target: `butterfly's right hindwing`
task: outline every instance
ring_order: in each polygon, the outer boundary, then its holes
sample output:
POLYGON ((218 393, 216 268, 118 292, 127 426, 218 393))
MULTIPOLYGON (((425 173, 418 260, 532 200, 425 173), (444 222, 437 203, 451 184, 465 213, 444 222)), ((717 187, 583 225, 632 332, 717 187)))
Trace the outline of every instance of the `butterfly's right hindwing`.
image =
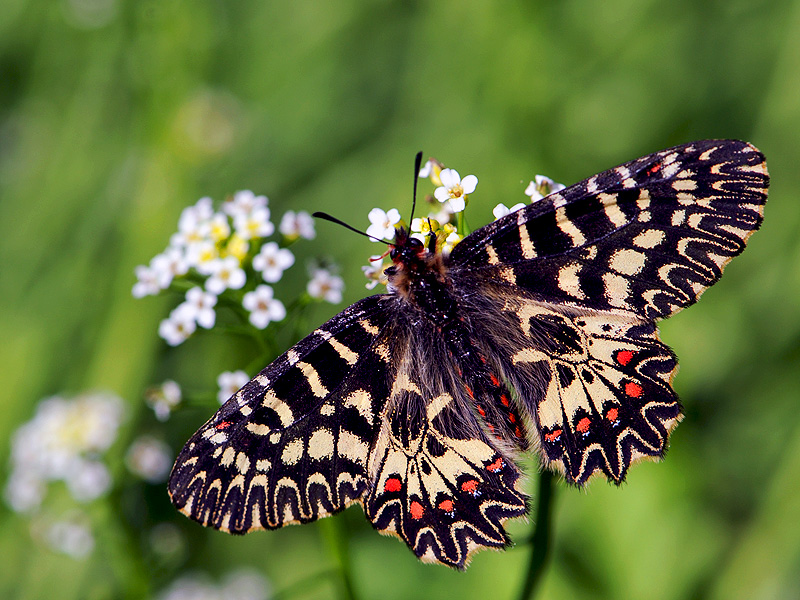
POLYGON ((277 528, 289 523, 308 522, 341 510, 361 498, 368 488, 367 459, 379 425, 378 417, 389 394, 391 343, 400 343, 398 336, 388 337, 391 321, 385 296, 371 296, 351 306, 285 353, 242 388, 190 439, 176 461, 168 486, 172 501, 183 513, 202 524, 234 533, 277 528))

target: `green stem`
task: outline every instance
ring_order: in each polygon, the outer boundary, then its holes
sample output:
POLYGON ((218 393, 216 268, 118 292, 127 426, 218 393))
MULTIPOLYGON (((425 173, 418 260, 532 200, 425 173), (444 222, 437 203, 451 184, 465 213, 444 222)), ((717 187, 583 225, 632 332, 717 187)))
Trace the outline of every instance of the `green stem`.
POLYGON ((530 600, 534 598, 549 559, 552 540, 552 520, 554 488, 554 474, 548 470, 543 470, 539 476, 535 527, 532 539, 532 548, 525 581, 519 596, 519 600, 530 600))
POLYGON ((328 518, 321 519, 319 522, 322 532, 339 574, 341 586, 341 597, 345 600, 356 600, 356 596, 354 590, 352 573, 349 555, 349 547, 347 533, 344 529, 342 518, 333 516, 328 518))

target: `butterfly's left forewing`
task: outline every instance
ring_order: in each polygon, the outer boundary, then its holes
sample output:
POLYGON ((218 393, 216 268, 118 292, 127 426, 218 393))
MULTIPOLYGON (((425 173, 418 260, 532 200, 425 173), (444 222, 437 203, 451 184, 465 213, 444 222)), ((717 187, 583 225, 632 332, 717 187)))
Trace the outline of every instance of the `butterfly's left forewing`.
POLYGON ((257 529, 274 529, 290 523, 308 522, 338 511, 360 500, 369 487, 368 456, 379 427, 379 416, 388 397, 391 375, 390 344, 403 346, 402 336, 393 331, 385 296, 373 296, 356 303, 311 334, 263 370, 224 404, 216 414, 191 438, 177 458, 168 486, 173 503, 186 515, 208 526, 238 534, 257 529))

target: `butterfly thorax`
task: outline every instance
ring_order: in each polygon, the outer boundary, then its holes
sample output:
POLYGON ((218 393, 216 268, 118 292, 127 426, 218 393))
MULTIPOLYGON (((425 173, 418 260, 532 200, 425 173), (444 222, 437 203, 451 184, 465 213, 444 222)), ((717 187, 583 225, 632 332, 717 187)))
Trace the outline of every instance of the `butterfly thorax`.
POLYGON ((513 405, 510 392, 499 376, 495 365, 491 365, 473 342, 474 332, 469 317, 461 314, 443 258, 436 246, 436 240, 433 235, 427 248, 420 240, 409 236, 404 229, 398 228, 395 242, 390 252, 394 265, 387 270, 390 286, 400 298, 414 307, 441 337, 472 407, 491 434, 501 439, 510 440, 520 448, 527 448, 524 429, 519 413, 513 405))

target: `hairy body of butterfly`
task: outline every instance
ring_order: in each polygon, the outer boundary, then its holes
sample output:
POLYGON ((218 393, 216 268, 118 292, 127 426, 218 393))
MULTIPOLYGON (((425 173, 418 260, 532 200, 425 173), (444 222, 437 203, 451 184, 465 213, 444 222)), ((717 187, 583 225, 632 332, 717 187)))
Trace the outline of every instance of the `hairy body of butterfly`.
POLYGON ((205 525, 235 533, 312 521, 359 502, 375 529, 401 537, 421 560, 463 568, 475 550, 507 546, 503 521, 527 513, 516 459, 522 450, 537 448, 543 466, 560 471, 567 480, 580 485, 599 472, 618 484, 636 459, 663 457, 670 432, 681 417, 681 407, 670 383, 678 365, 672 351, 659 340, 655 322, 691 304, 715 281, 761 223, 768 182, 763 156, 748 143, 712 139, 683 145, 635 160, 562 190, 470 234, 447 257, 398 230, 391 254, 390 293, 365 298, 343 311, 273 362, 240 390, 192 437, 177 459, 168 487, 173 501, 182 512, 205 525))

